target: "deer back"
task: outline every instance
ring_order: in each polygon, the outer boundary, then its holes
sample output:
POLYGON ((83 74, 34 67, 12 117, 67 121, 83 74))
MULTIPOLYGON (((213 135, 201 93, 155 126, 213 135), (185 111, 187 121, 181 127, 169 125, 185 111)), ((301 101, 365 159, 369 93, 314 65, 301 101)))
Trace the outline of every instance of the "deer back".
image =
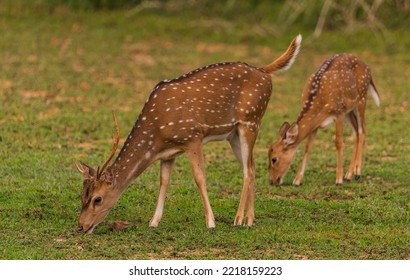
POLYGON ((244 63, 232 62, 211 65, 198 69, 176 79, 168 81, 163 81, 156 85, 149 97, 133 129, 125 142, 125 147, 140 144, 147 144, 148 149, 162 149, 166 146, 180 145, 197 137, 202 138, 214 135, 223 135, 230 132, 238 122, 245 123, 254 128, 258 128, 270 98, 272 86, 270 75, 259 68, 253 67, 244 63), (145 139, 134 139, 146 135, 145 139), (142 134, 138 132, 142 129, 142 134))

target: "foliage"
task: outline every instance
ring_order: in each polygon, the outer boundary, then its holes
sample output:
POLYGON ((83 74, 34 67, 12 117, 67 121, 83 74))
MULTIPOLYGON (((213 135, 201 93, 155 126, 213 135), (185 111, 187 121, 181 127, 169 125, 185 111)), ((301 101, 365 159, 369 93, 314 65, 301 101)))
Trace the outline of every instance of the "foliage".
POLYGON ((74 11, 128 9, 133 13, 145 10, 158 10, 162 12, 179 12, 197 13, 201 16, 220 17, 231 20, 240 18, 252 21, 266 20, 277 24, 276 28, 283 28, 290 24, 297 24, 313 28, 318 24, 318 20, 326 5, 330 2, 330 7, 325 24, 325 29, 351 29, 363 25, 369 28, 377 28, 381 26, 389 28, 400 28, 409 24, 410 6, 410 0, 396 1, 370 1, 348 0, 339 1, 327 0, 316 1, 290 0, 273 1, 269 0, 253 0, 249 1, 235 0, 223 0, 219 1, 207 0, 38 0, 34 1, 10 0, 4 0, 2 5, 5 12, 19 13, 23 10, 54 11, 65 7, 74 11))

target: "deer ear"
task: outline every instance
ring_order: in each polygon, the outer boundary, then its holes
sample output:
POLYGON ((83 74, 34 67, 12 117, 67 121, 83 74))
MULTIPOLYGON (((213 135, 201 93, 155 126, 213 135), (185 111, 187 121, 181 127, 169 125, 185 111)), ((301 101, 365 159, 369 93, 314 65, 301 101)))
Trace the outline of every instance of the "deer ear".
POLYGON ((298 135, 298 125, 295 123, 288 128, 285 134, 284 140, 283 140, 284 142, 287 146, 295 143, 298 135))
POLYGON ((89 179, 93 178, 96 174, 96 171, 91 167, 84 163, 80 161, 79 163, 76 163, 77 170, 83 175, 84 179, 89 179))
POLYGON ((285 135, 290 126, 291 125, 287 122, 284 122, 281 127, 279 131, 279 136, 284 139, 285 137, 285 135))

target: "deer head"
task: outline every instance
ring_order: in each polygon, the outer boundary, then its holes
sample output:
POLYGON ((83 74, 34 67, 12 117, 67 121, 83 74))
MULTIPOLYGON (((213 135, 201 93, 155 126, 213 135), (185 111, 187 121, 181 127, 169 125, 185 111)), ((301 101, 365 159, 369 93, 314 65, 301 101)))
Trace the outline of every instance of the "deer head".
POLYGON ((298 125, 296 124, 290 125, 287 121, 281 126, 278 137, 274 143, 271 146, 269 150, 269 165, 268 163, 269 179, 271 184, 282 184, 283 178, 286 174, 289 169, 298 146, 294 145, 298 135, 298 125))
POLYGON ((99 166, 96 170, 81 161, 77 166, 78 171, 83 175, 83 189, 81 197, 82 203, 82 207, 77 230, 88 234, 92 233, 96 225, 98 225, 106 216, 117 201, 119 196, 115 190, 115 179, 111 171, 105 169, 114 155, 117 149, 119 140, 119 128, 114 112, 113 114, 116 130, 116 135, 113 134, 113 149, 101 168, 99 166))

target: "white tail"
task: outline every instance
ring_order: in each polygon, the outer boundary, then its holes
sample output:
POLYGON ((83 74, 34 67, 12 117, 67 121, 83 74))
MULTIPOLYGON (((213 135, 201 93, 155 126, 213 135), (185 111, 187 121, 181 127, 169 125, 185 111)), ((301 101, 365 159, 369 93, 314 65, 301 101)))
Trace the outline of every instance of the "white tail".
POLYGON ((80 231, 91 233, 97 224, 102 221, 131 181, 141 174, 151 164, 157 160, 161 160, 160 183, 160 191, 155 212, 149 226, 156 227, 161 220, 167 188, 170 180, 171 171, 176 157, 185 152, 191 164, 195 181, 199 189, 205 210, 206 226, 212 229, 215 225, 214 217, 207 194, 202 144, 217 140, 228 140, 236 157, 243 167, 243 188, 234 224, 243 225, 244 213, 246 207, 246 216, 245 225, 251 226, 254 219, 254 188, 255 166, 253 158, 253 149, 262 119, 271 95, 272 85, 270 73, 289 68, 296 56, 301 42, 301 35, 292 41, 287 51, 272 63, 264 67, 259 68, 240 62, 214 64, 193 71, 173 80, 161 82, 154 88, 114 163, 105 170, 96 171, 84 163, 78 168, 84 177, 83 204, 78 229, 80 231))
POLYGON ((344 178, 349 181, 354 174, 357 180, 361 175, 361 166, 362 150, 366 134, 365 115, 367 92, 370 92, 377 106, 380 106, 380 98, 372 79, 369 67, 362 61, 350 54, 337 54, 326 60, 315 74, 311 76, 304 88, 302 100, 302 109, 296 121, 291 125, 286 122, 281 127, 278 138, 271 146, 269 153, 269 177, 272 184, 282 184, 283 178, 290 166, 298 146, 303 140, 307 138, 305 153, 300 167, 293 182, 294 185, 300 185, 302 180, 313 140, 319 128, 325 127, 335 121, 336 127, 337 169, 336 184, 342 184, 343 179, 342 156, 343 134, 343 123, 346 118, 351 125, 355 136, 352 158, 347 172, 344 178))
POLYGON ((373 99, 375 103, 379 108, 380 104, 380 98, 378 93, 372 80, 371 81, 369 84, 369 90, 373 99))

